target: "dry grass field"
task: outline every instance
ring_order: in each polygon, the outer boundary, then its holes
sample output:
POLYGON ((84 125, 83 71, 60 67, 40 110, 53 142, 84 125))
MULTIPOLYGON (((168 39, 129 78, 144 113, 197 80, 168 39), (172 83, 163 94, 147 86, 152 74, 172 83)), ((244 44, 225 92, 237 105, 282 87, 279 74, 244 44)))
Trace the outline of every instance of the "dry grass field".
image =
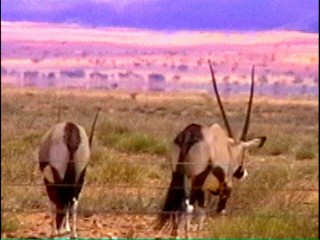
MULTIPOLYGON (((18 88, 2 87, 1 100, 2 131, 1 136, 1 174, 2 238, 44 238, 50 235, 50 224, 49 203, 37 163, 37 151, 42 135, 56 122, 58 106, 62 108, 61 121, 75 121, 84 126, 88 133, 97 106, 101 107, 102 111, 97 124, 92 155, 79 205, 78 229, 80 238, 119 238, 170 237, 169 233, 158 234, 150 228, 156 217, 154 213, 160 210, 170 179, 170 167, 168 155, 171 141, 180 130, 192 122, 207 125, 217 122, 223 124, 215 98, 206 94, 194 93, 160 93, 113 91, 71 89, 67 90, 39 90, 31 88, 18 88)), ((249 171, 249 178, 244 182, 236 182, 227 208, 228 212, 227 216, 218 216, 214 214, 207 219, 204 231, 191 233, 191 237, 220 238, 318 238, 318 168, 318 98, 301 98, 274 99, 258 96, 254 100, 249 132, 251 136, 266 135, 268 139, 264 147, 248 155, 245 163, 249 171)), ((242 128, 246 109, 247 96, 222 98, 233 130, 242 128)))

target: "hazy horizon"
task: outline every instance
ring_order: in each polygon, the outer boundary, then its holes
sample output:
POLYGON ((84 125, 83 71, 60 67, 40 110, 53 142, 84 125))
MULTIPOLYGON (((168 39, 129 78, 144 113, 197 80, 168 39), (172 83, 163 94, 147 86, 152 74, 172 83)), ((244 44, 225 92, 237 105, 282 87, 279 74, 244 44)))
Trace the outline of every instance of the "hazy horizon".
POLYGON ((177 0, 173 1, 167 0, 73 0, 66 1, 48 0, 43 1, 37 0, 2 0, 1 17, 1 21, 23 21, 57 23, 74 23, 82 26, 97 27, 121 27, 169 31, 188 30, 211 31, 250 31, 273 30, 292 30, 308 32, 319 32, 319 26, 318 15, 319 3, 315 0, 280 0, 205 0, 201 1, 195 0, 187 0, 189 1, 177 0))

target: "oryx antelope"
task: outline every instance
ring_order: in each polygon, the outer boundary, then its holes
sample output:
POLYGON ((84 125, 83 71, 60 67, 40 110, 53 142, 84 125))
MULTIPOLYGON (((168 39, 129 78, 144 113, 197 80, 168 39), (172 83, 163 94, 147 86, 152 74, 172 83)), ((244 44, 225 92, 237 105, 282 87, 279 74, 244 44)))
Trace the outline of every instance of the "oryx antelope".
POLYGON ((77 237, 76 226, 76 214, 78 202, 78 198, 81 191, 84 180, 86 170, 90 157, 90 150, 95 126, 100 109, 98 109, 93 122, 89 140, 84 128, 76 123, 72 122, 57 123, 45 134, 42 140, 39 152, 39 165, 44 177, 44 181, 48 196, 52 204, 52 236, 59 236, 71 232, 71 237, 77 237), (71 214, 72 225, 70 230, 69 219, 71 214))
POLYGON ((184 221, 188 233, 190 217, 187 217, 188 213, 192 213, 196 203, 200 214, 199 230, 203 227, 205 200, 205 193, 209 192, 214 195, 219 195, 219 201, 216 211, 219 213, 225 213, 226 204, 231 192, 233 178, 242 179, 246 177, 247 173, 244 167, 244 161, 247 150, 263 146, 266 137, 255 138, 251 140, 246 139, 249 126, 251 109, 254 90, 254 66, 252 69, 251 78, 252 80, 248 108, 243 130, 240 138, 238 139, 233 135, 220 99, 214 74, 210 61, 209 65, 214 89, 218 104, 221 111, 226 129, 226 131, 218 124, 214 124, 210 126, 202 126, 194 123, 189 125, 180 132, 175 138, 173 142, 172 158, 171 159, 173 168, 171 181, 158 223, 157 228, 162 228, 169 223, 173 221, 173 230, 176 231, 181 227, 184 221))

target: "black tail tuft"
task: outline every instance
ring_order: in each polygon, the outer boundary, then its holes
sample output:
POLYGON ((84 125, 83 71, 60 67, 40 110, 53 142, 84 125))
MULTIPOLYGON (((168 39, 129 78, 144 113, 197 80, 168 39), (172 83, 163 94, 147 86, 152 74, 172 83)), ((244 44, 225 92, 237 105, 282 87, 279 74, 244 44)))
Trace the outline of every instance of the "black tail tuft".
POLYGON ((173 172, 172 178, 167 194, 164 205, 161 212, 159 217, 159 221, 157 227, 160 230, 163 226, 169 219, 172 213, 176 211, 184 211, 185 209, 184 200, 187 198, 186 193, 184 187, 184 174, 180 171, 177 171, 173 172))

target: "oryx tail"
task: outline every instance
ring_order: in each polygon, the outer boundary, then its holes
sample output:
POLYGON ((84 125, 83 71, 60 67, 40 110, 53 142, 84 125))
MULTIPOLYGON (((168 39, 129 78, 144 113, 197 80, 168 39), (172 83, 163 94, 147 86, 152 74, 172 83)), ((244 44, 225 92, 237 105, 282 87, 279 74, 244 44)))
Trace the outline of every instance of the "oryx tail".
POLYGON ((178 146, 180 150, 179 155, 178 162, 173 172, 170 184, 160 218, 160 221, 158 227, 161 228, 170 217, 170 213, 178 211, 185 212, 186 210, 186 200, 189 200, 190 196, 188 185, 188 177, 186 171, 186 157, 191 147, 196 143, 203 139, 201 131, 201 126, 196 124, 192 124, 188 126, 175 138, 174 143, 178 146))
POLYGON ((92 143, 92 141, 95 128, 96 123, 99 113, 101 110, 101 109, 102 108, 98 107, 94 120, 92 126, 90 135, 89 140, 89 145, 91 149, 92 143))

